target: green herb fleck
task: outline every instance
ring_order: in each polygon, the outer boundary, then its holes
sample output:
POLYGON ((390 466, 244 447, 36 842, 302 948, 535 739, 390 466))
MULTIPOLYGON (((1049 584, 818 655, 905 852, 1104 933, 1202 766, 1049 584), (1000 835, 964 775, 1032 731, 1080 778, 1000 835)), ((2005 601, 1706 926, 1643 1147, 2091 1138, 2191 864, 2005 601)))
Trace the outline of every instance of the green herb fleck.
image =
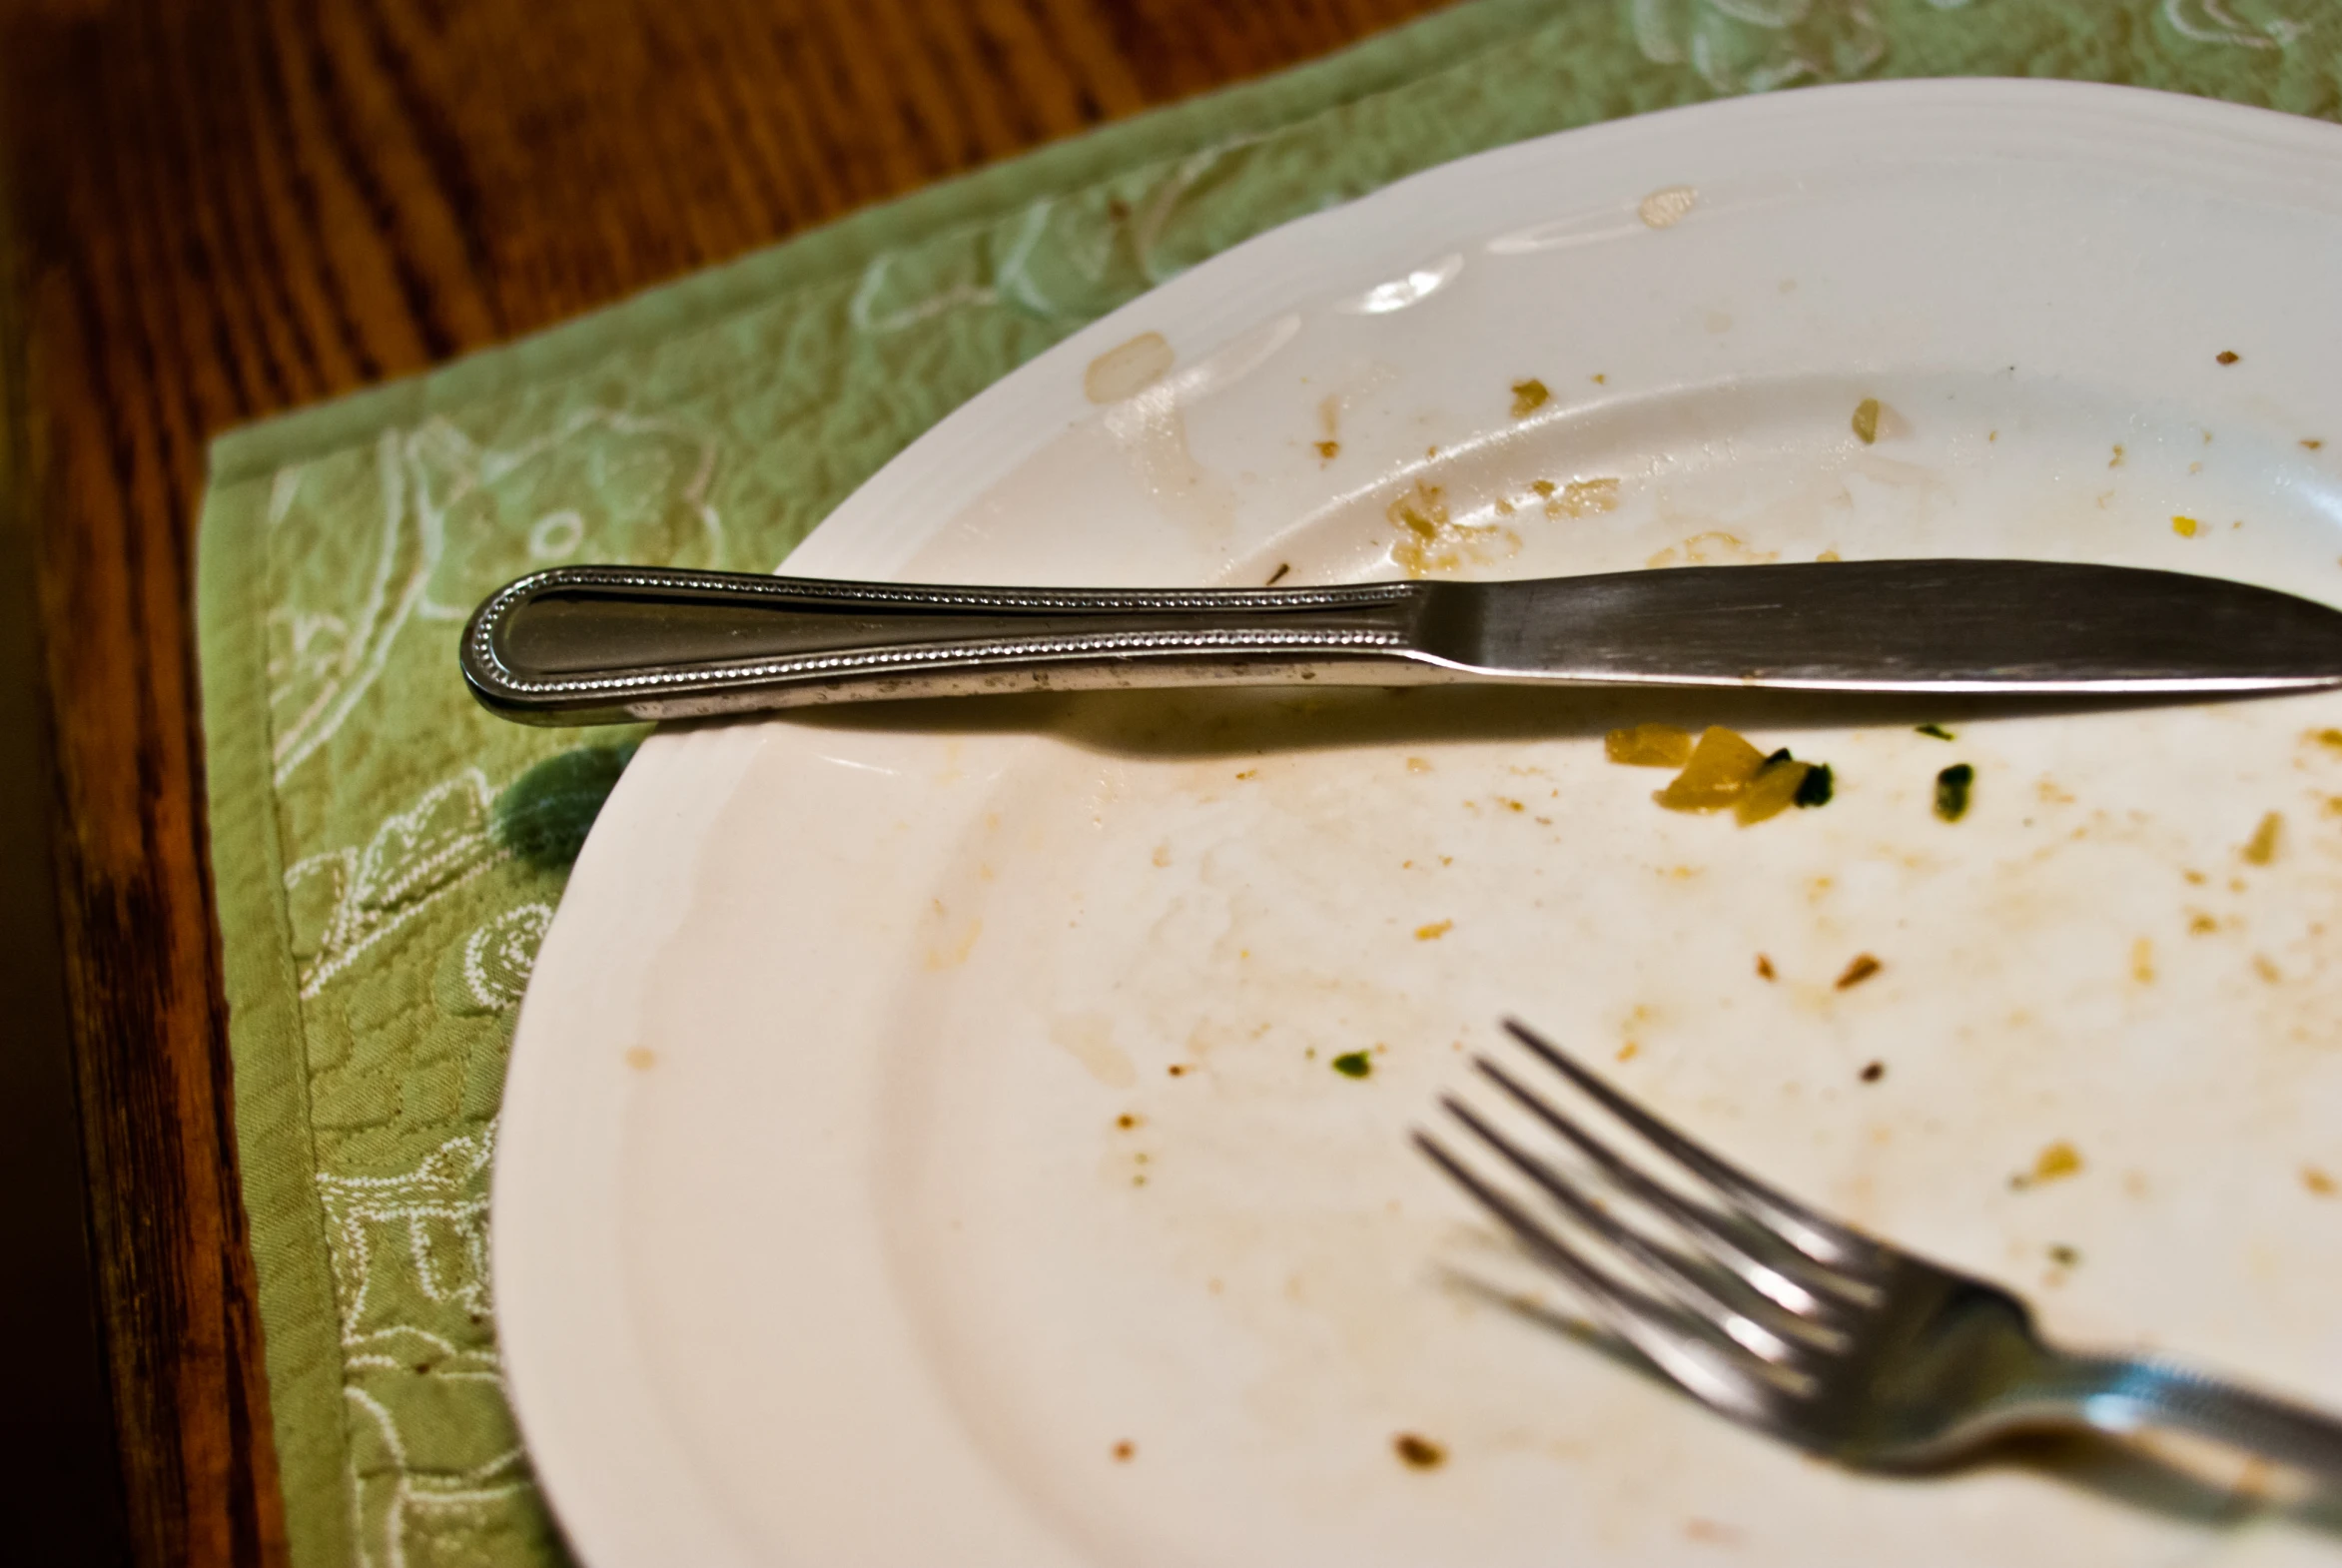
POLYGON ((1795 798, 1796 805, 1802 808, 1813 808, 1827 805, 1834 796, 1834 775, 1830 764, 1812 764, 1801 782, 1795 798))
POLYGON ((1932 722, 1916 726, 1916 732, 1949 742, 1954 740, 1954 735, 1942 725, 1932 722))
POLYGON ((1364 1051, 1355 1051, 1334 1058, 1331 1065, 1338 1074, 1355 1079, 1363 1079, 1371 1073, 1371 1062, 1369 1054, 1364 1051))
POLYGON ((1937 777, 1935 813, 1946 822, 1957 822, 1966 812, 1970 804, 1974 773, 1972 766, 1961 762, 1942 770, 1937 777))

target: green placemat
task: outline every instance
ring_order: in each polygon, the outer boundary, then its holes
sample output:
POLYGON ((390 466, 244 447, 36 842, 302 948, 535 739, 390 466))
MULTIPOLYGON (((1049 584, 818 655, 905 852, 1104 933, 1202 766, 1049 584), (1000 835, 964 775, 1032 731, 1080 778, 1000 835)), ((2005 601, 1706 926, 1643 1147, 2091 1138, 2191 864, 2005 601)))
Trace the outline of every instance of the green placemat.
POLYGON ((1959 74, 2064 76, 2180 90, 2333 118, 2342 110, 2342 16, 2305 0, 1478 0, 1312 66, 1102 131, 877 210, 557 330, 420 378, 236 432, 216 443, 200 541, 200 625, 213 856, 225 942, 240 1143, 291 1542, 297 1564, 523 1565, 561 1558, 504 1400, 485 1262, 486 1184, 511 1015, 583 834, 629 754, 631 735, 528 730, 487 718, 460 689, 454 657, 462 616, 491 588, 532 567, 584 558, 767 570, 858 483, 953 406, 1080 326, 1244 237, 1461 154, 1590 122, 1734 93, 1853 78, 1959 74))

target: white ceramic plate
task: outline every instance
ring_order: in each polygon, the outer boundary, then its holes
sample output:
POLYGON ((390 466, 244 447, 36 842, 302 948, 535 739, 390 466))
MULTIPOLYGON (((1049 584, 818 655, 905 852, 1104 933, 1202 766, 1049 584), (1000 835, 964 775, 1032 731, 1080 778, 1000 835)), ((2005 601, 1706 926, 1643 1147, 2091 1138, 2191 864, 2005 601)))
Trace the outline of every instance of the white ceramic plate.
MULTIPOLYGON (((512 1061, 494 1189, 494 1276, 512 1388, 538 1474, 591 1564, 872 1564, 2157 1563, 2323 1556, 2337 1537, 2213 1481, 2191 1494, 2116 1461, 2005 1462, 1926 1483, 1859 1477, 1808 1461, 1444 1281, 1484 1232, 1403 1139, 1507 1012, 1536 1021, 1662 1110, 1796 1192, 2031 1294, 2051 1331, 2087 1344, 2151 1345, 2342 1406, 2342 1062, 2333 933, 2342 927, 2342 697, 2020 719, 1641 697, 1346 692, 1001 701, 664 732, 643 748, 594 831, 536 967, 512 1061), (1605 763, 1599 733, 1637 718, 1727 722, 1837 767, 1837 801, 1751 828, 1656 809, 1658 775, 1605 763), (1931 814, 1934 775, 1954 760, 1977 769, 1974 810, 1954 826, 1931 814), (2013 1186, 2057 1143, 2079 1172, 2013 1186), (1398 1461, 1400 1432, 1444 1447, 1435 1470, 1398 1461), (2241 854, 2271 812, 2281 821, 2266 865, 2241 854), (1833 983, 1863 953, 1884 968, 1851 990, 1833 983)), ((2332 599, 2342 587, 2342 131, 2277 115, 2102 87, 1975 82, 1823 89, 1624 121, 1466 160, 1258 239, 1118 313, 972 401, 845 504, 790 563, 804 573, 1057 583, 1318 581, 1416 569, 1528 575, 1707 560, 1977 553, 2099 559, 2222 573, 2332 599), (1867 397, 1885 405, 1875 445, 1849 427, 1867 397), (1514 384, 1534 377, 1549 397, 1516 418, 1514 384), (1405 497, 1439 537, 1393 526, 1405 497)))

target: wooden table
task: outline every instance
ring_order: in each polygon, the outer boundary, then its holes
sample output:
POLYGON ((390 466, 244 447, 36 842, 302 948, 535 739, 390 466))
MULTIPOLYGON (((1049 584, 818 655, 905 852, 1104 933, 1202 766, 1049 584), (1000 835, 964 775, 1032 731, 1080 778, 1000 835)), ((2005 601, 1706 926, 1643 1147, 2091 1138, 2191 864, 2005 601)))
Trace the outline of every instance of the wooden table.
MULTIPOLYGON (((0 1127, 66 1128, 76 1092, 103 1384, 58 1361, 60 1388, 89 1387, 120 1474, 100 1477, 138 1563, 195 1564, 284 1560, 251 1262, 242 1233, 217 933, 210 907, 191 605, 195 516, 209 437, 240 422, 420 370, 1039 143, 1320 54, 1433 7, 1439 0, 0 0, 0 672, 35 697, 0 736, 0 844, 20 975, 0 992, 19 1040, 0 1089, 22 1095, 0 1127), (45 795, 65 982, 21 972, 48 952, 39 813, 8 808, 45 795), (44 996, 62 1038, 53 1075, 38 1072, 44 996), (27 550, 37 557, 37 648, 28 626, 27 550), (46 761, 20 732, 45 714, 46 761)), ((66 1269, 76 1253, 69 1189, 42 1233, 66 1269)), ((52 1314, 89 1311, 64 1279, 43 1298, 52 1314)))

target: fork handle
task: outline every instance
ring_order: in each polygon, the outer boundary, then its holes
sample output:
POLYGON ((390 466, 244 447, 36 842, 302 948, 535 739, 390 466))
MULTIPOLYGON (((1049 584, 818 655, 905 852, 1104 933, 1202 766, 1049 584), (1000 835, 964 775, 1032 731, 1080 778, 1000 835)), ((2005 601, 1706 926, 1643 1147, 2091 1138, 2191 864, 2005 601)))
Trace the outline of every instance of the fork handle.
POLYGON ((2094 1428, 2116 1434, 2154 1426, 2182 1430, 2342 1483, 2342 1421, 2307 1407, 2204 1376, 2162 1361, 2048 1352, 2027 1395, 2094 1428))
POLYGON ((1414 581, 1311 588, 1259 589, 991 588, 807 579, 635 567, 573 566, 540 572, 509 584, 479 607, 462 640, 462 669, 476 697, 494 712, 526 723, 573 724, 684 717, 830 701, 1029 689, 1318 681, 1401 684, 1442 674, 1415 649, 1415 631, 1432 584, 1414 581))

